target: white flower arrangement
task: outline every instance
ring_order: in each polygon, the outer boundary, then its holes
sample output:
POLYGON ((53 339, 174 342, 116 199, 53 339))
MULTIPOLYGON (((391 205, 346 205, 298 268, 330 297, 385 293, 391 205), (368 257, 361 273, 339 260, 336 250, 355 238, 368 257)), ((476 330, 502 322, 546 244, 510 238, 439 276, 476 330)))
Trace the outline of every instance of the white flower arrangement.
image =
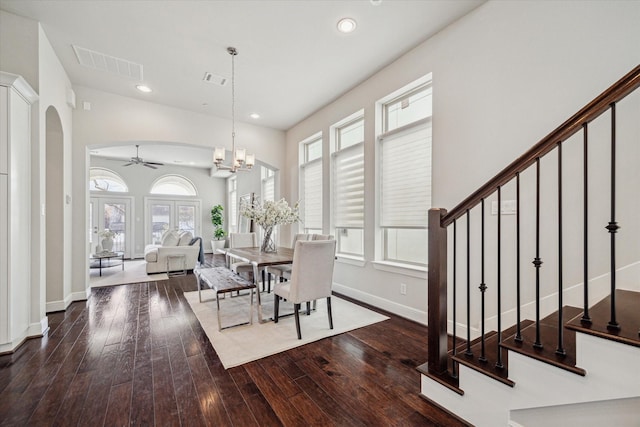
POLYGON ((98 233, 99 236, 103 238, 109 238, 113 239, 116 235, 116 233, 108 229, 104 229, 98 233))
POLYGON ((262 205, 258 201, 254 201, 253 205, 247 205, 243 206, 240 213, 245 217, 253 220, 257 224, 266 229, 277 225, 290 224, 300 221, 298 202, 291 208, 284 198, 276 202, 272 201, 265 201, 262 205))

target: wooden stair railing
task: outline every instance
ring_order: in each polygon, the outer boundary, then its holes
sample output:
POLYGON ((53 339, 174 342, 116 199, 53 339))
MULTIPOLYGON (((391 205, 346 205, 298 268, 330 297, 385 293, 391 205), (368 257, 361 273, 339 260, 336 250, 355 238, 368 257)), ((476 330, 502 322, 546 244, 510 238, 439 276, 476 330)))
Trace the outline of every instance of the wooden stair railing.
MULTIPOLYGON (((585 150, 587 144, 587 125, 607 111, 611 111, 611 220, 606 227, 611 237, 611 266, 610 319, 607 328, 614 333, 619 329, 616 321, 615 298, 615 235, 618 228, 615 217, 615 114, 616 104, 640 86, 640 64, 623 77, 495 176, 450 211, 442 208, 434 208, 429 211, 428 222, 428 267, 428 362, 418 368, 421 372, 442 378, 448 376, 457 377, 454 362, 451 376, 448 371, 449 362, 447 324, 447 270, 447 227, 453 224, 453 246, 455 255, 456 220, 467 215, 467 227, 470 210, 480 204, 484 207, 485 199, 497 192, 500 206, 500 188, 515 179, 517 187, 518 218, 516 236, 518 240, 518 273, 517 306, 518 314, 515 338, 516 343, 522 341, 520 326, 519 253, 519 193, 520 189, 519 174, 535 164, 536 170, 536 257, 533 262, 536 272, 536 324, 540 323, 539 302, 539 270, 542 263, 539 253, 539 218, 540 158, 557 148, 559 177, 562 173, 561 144, 578 132, 583 130, 585 150)), ((559 327, 556 355, 563 358, 564 353, 562 332, 564 323, 562 315, 562 281, 560 277, 558 321, 559 327)), ((580 322, 587 327, 590 323, 588 301, 587 268, 585 264, 584 313, 580 322)), ((456 323, 456 303, 453 304, 453 353, 454 359, 457 347, 455 327, 456 323)), ((562 182, 559 178, 558 221, 562 222, 562 182)), ((585 175, 585 225, 587 218, 587 190, 586 181, 587 163, 585 151, 584 169, 585 175)), ((502 347, 500 324, 500 306, 498 306, 498 327, 497 336, 498 350, 502 347)), ((468 326, 465 355, 472 357, 470 333, 468 326)), ((467 264, 467 320, 469 318, 469 268, 467 264)), ((534 347, 542 347, 537 324, 534 347)), ((482 352, 480 359, 484 356, 484 316, 482 316, 482 352)), ((455 301, 456 258, 454 254, 453 290, 455 301)), ((559 253, 562 254, 562 232, 560 227, 559 240, 559 253)), ((469 233, 467 228, 467 263, 469 262, 469 233)), ((499 355, 495 366, 501 369, 502 361, 499 355)), ((498 212, 498 234, 500 229, 500 207, 498 212)), ((498 275, 498 301, 500 301, 500 284, 498 275)), ((560 257, 559 262, 560 276, 562 276, 562 262, 560 257)), ((481 282, 480 289, 484 294, 485 285, 481 282)), ((482 234, 484 240, 484 208, 482 234)), ((585 233, 585 256, 587 250, 585 233)), ((498 242, 498 263, 500 258, 498 242)))

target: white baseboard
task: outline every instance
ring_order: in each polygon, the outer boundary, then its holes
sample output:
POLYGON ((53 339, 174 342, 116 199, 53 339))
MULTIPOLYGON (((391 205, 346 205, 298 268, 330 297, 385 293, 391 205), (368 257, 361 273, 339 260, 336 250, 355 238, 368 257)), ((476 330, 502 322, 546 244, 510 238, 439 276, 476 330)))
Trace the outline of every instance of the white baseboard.
POLYGON ((71 302, 80 301, 84 301, 88 299, 88 295, 90 294, 90 289, 86 289, 85 291, 75 292, 70 295, 71 299, 70 303, 71 302))
POLYGON ((48 318, 45 316, 38 322, 31 323, 20 335, 11 341, 6 343, 0 344, 0 354, 7 353, 12 353, 21 345, 28 339, 42 337, 44 333, 46 333, 49 328, 48 325, 48 318))
POLYGON ((333 290, 336 292, 363 302, 397 315, 403 317, 421 324, 427 325, 427 313, 413 308, 390 301, 371 294, 354 289, 334 282, 333 285, 333 290))
POLYGON ((66 310, 69 305, 73 302, 78 301, 83 301, 87 300, 90 294, 90 288, 88 288, 84 291, 74 292, 66 296, 64 300, 46 302, 46 311, 47 313, 51 312, 62 311, 66 310))
POLYGON ((30 324, 27 331, 28 337, 34 337, 41 336, 46 333, 49 328, 48 323, 48 317, 44 316, 39 322, 35 322, 30 324))

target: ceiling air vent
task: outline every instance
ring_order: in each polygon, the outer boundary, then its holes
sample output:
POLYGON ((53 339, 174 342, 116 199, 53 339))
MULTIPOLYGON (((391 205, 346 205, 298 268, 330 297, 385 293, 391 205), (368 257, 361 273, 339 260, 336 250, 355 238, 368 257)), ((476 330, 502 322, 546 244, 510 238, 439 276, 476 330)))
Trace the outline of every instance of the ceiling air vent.
POLYGON ((203 78, 204 82, 216 84, 222 86, 226 85, 227 81, 227 78, 208 72, 206 72, 203 78))
POLYGON ((123 59, 115 57, 81 47, 73 45, 73 48, 79 63, 86 67, 105 71, 125 77, 137 80, 142 80, 143 76, 143 69, 142 65, 123 59))

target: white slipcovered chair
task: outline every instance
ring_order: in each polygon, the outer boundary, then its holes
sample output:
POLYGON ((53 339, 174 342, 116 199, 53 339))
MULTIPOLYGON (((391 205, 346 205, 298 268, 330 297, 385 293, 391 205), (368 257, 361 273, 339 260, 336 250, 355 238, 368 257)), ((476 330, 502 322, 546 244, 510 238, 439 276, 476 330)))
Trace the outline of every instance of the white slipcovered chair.
MULTIPOLYGON (((238 248, 257 247, 258 243, 257 236, 255 232, 249 233, 229 233, 229 248, 238 248)), ((235 262, 228 265, 230 269, 237 274, 246 273, 248 272, 253 273, 253 268, 251 263, 245 262, 235 262)))
POLYGON ((332 235, 314 234, 313 233, 310 240, 334 240, 334 236, 332 235))
POLYGON ((274 320, 277 324, 279 317, 279 300, 283 298, 294 304, 294 315, 298 339, 302 339, 301 335, 299 313, 302 301, 307 303, 307 314, 310 314, 310 302, 322 298, 326 298, 329 324, 330 329, 333 329, 333 324, 331 308, 331 296, 332 282, 335 259, 336 240, 324 240, 322 241, 297 241, 294 250, 294 254, 290 281, 280 283, 276 282, 274 286, 274 320))
MULTIPOLYGON (((284 265, 280 265, 272 266, 267 268, 267 273, 274 276, 274 278, 276 281, 290 278, 291 269, 291 265, 284 265)), ((299 241, 304 241, 311 240, 312 236, 311 234, 296 234, 294 237, 291 248, 295 250, 296 242, 299 241)))
MULTIPOLYGON (((268 271, 273 274, 277 276, 282 280, 289 280, 291 277, 291 266, 290 265, 281 267, 285 267, 277 274, 275 270, 276 267, 273 266, 274 272, 270 267, 268 271)), ((305 240, 320 241, 325 240, 334 240, 334 235, 310 234, 305 234, 300 236, 307 236, 301 240, 305 240)), ((295 239, 292 246, 295 251, 295 239)))

